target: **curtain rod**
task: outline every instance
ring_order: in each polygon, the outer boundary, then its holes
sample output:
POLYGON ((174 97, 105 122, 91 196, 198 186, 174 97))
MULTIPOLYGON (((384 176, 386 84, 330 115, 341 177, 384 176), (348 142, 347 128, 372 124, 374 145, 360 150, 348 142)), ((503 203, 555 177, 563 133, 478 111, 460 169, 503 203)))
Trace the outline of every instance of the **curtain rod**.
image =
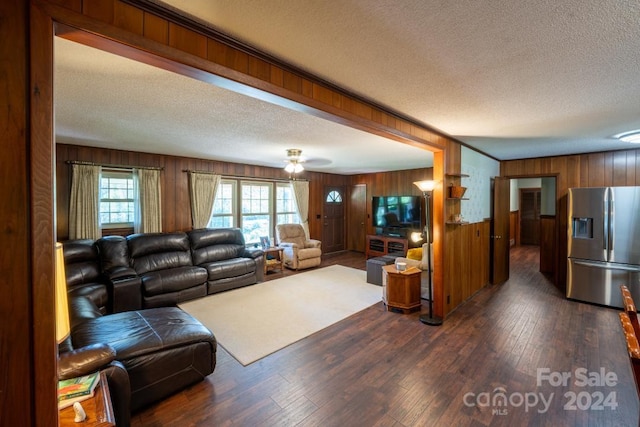
POLYGON ((75 164, 86 165, 99 166, 108 168, 127 169, 137 169, 158 170, 163 170, 163 167, 139 166, 126 166, 122 165, 110 164, 97 163, 85 161, 76 161, 70 160, 65 162, 68 164, 75 164))
POLYGON ((309 181, 306 179, 300 179, 268 178, 263 178, 255 177, 244 175, 231 175, 219 174, 215 172, 201 170, 197 170, 183 169, 182 171, 186 173, 197 173, 204 174, 221 175, 222 178, 227 179, 241 179, 261 181, 266 181, 264 180, 271 181, 281 182, 300 181, 309 181))

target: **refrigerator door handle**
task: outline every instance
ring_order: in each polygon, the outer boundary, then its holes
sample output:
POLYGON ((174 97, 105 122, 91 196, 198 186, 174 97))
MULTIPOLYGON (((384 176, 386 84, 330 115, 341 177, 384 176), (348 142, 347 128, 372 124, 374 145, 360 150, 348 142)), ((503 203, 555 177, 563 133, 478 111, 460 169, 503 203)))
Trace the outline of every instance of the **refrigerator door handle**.
POLYGON ((610 260, 609 245, 609 238, 610 216, 610 195, 607 188, 604 195, 603 208, 604 215, 603 228, 603 242, 604 248, 606 255, 606 260, 610 260))
POLYGON ((614 248, 615 225, 615 221, 611 220, 611 219, 615 218, 615 200, 613 200, 613 194, 611 194, 609 201, 609 222, 608 220, 609 225, 608 246, 608 258, 610 261, 614 248))
POLYGON ((601 268, 613 270, 619 270, 633 272, 640 272, 640 266, 620 265, 607 264, 598 262, 583 261, 573 260, 574 264, 579 265, 590 267, 601 268))

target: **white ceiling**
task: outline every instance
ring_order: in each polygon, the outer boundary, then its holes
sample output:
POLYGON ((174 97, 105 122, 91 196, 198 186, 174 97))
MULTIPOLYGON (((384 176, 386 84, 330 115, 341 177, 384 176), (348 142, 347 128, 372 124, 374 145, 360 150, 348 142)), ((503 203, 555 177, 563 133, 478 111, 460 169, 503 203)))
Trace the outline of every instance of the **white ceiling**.
MULTIPOLYGON (((468 145, 501 160, 623 149, 635 147, 612 139, 612 135, 640 127, 640 2, 616 0, 539 0, 535 2, 456 0, 348 0, 325 2, 315 0, 275 1, 154 0, 299 68, 454 137, 468 145)), ((281 165, 287 148, 302 148, 308 169, 345 174, 424 167, 433 161, 429 152, 229 92, 191 79, 135 63, 65 41, 56 40, 56 129, 57 141, 275 166, 281 165)))

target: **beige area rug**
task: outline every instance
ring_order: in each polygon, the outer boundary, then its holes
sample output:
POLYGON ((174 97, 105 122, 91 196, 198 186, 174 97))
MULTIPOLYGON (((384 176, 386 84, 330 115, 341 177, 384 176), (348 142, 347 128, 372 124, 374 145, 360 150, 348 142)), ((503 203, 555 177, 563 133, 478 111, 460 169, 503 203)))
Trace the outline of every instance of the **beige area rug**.
POLYGON ((382 287, 366 283, 366 271, 334 265, 213 295, 178 305, 199 320, 213 332, 222 347, 245 366, 370 306, 380 301, 382 296, 382 287))

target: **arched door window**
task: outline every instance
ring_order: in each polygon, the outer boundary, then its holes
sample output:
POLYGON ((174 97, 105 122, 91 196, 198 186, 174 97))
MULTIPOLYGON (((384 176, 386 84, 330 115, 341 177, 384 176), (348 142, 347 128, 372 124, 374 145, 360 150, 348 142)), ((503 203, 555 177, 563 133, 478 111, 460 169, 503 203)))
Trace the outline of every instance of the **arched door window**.
POLYGON ((340 203, 342 202, 342 198, 341 194, 337 191, 333 190, 328 193, 326 200, 327 203, 340 203))

